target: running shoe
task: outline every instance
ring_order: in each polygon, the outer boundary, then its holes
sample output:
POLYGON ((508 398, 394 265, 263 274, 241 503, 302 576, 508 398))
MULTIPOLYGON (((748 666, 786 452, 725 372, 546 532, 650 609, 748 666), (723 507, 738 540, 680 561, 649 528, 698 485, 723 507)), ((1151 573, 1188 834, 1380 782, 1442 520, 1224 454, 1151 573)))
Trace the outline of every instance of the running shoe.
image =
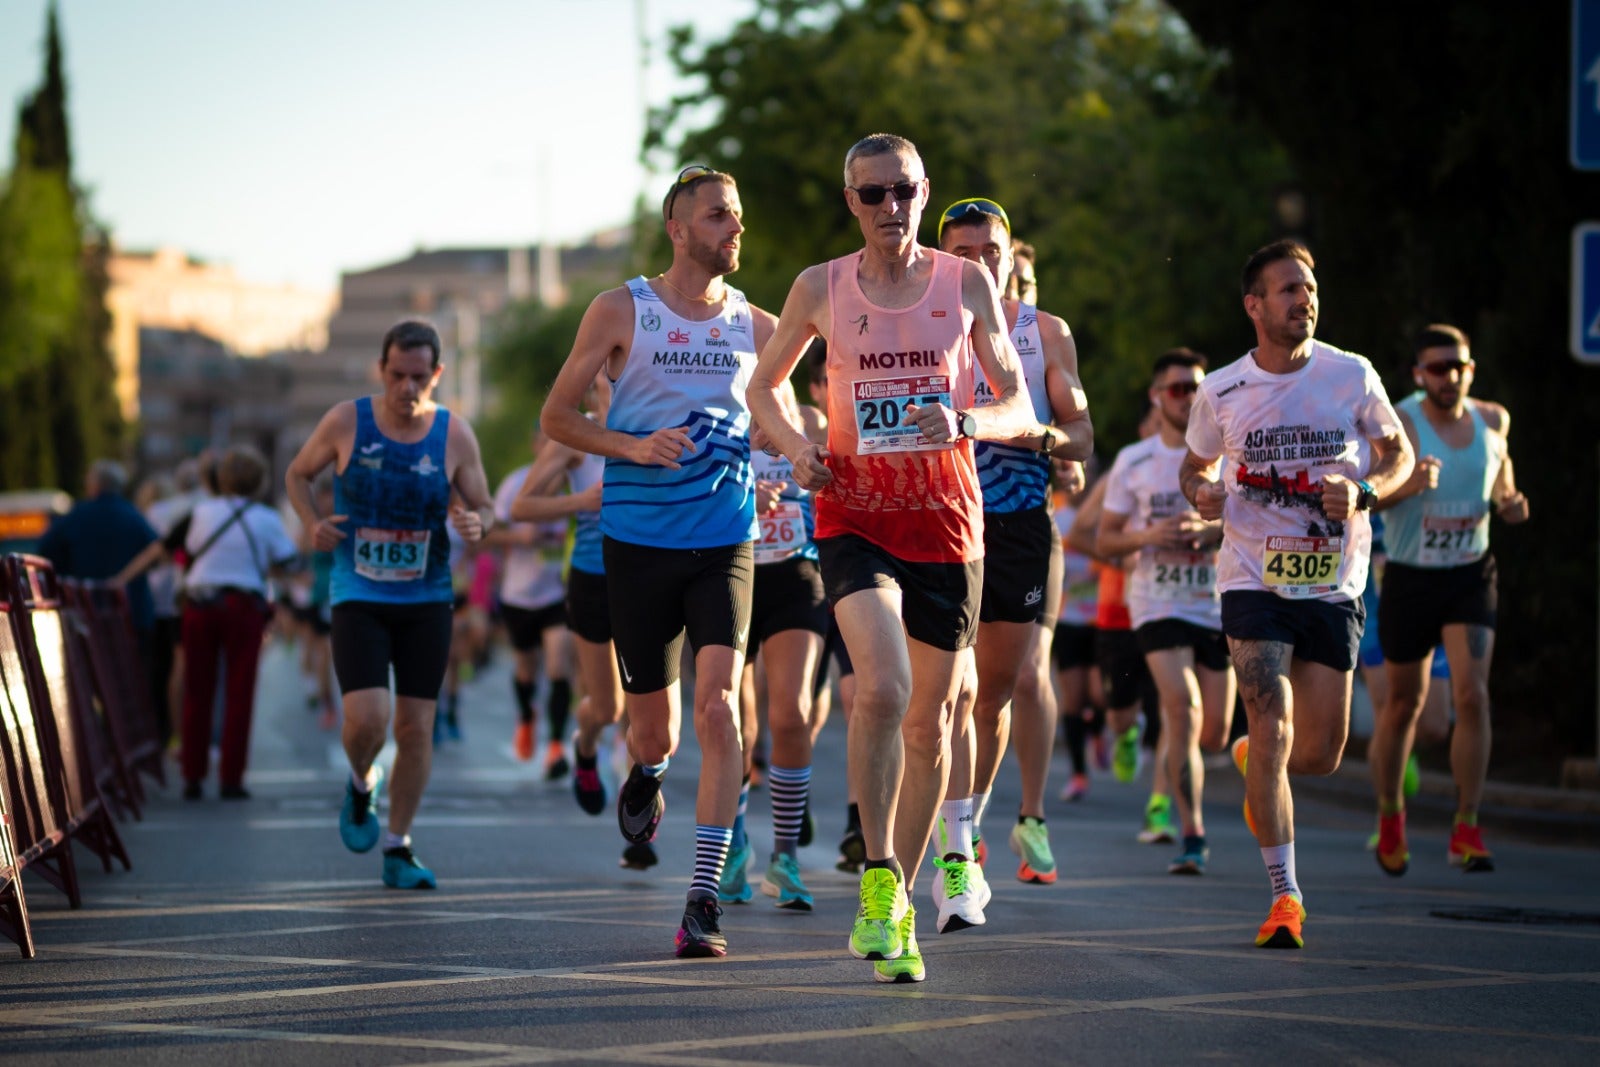
POLYGON ((902 885, 891 870, 884 868, 872 868, 864 871, 860 880, 859 905, 849 940, 849 949, 854 958, 870 960, 889 960, 901 955, 905 947, 901 927, 902 921, 910 906, 902 885))
POLYGON ((513 738, 513 749, 516 759, 522 762, 531 762, 534 752, 534 741, 533 726, 531 722, 519 722, 515 728, 513 738))
POLYGON ((604 810, 606 803, 606 790, 599 771, 596 759, 590 759, 587 767, 580 755, 573 779, 573 789, 576 800, 581 809, 591 815, 600 815, 604 810))
POLYGON ((986 924, 984 909, 992 895, 981 869, 976 863, 958 857, 953 860, 943 860, 936 857, 933 862, 937 870, 933 883, 933 898, 938 910, 936 929, 942 934, 986 924))
POLYGON ((1125 783, 1131 782, 1137 777, 1139 757, 1138 750, 1140 735, 1139 727, 1135 725, 1116 737, 1112 759, 1112 770, 1118 781, 1125 783))
POLYGON ((748 844, 737 848, 730 848, 723 866, 718 888, 718 902, 723 903, 746 903, 753 897, 753 891, 747 877, 747 869, 751 851, 748 844))
POLYGON ((1168 873, 1178 875, 1203 875, 1209 855, 1205 837, 1194 835, 1184 835, 1181 853, 1169 864, 1168 873))
POLYGON ((625 839, 636 844, 652 841, 665 810, 665 802, 661 792, 661 780, 645 773, 640 765, 634 764, 619 794, 617 810, 620 830, 625 839))
POLYGON ((1022 882, 1038 884, 1053 884, 1057 879, 1056 866, 1050 846, 1047 829, 1043 820, 1025 815, 1011 830, 1009 841, 1012 851, 1021 858, 1016 877, 1022 882))
MULTIPOLYGON (((364 793, 356 790, 352 780, 347 779, 345 798, 340 812, 339 827, 341 838, 350 851, 358 853, 368 852, 377 844, 381 834, 376 808, 383 781, 383 772, 381 766, 374 764, 371 790, 364 793)), ((197 794, 199 783, 195 783, 197 794)))
POLYGON ((798 847, 809 847, 815 838, 816 824, 811 812, 810 796, 808 791, 803 811, 803 817, 797 840, 798 847))
MULTIPOLYGON (((1242 777, 1246 776, 1248 753, 1248 735, 1244 735, 1235 740, 1229 750, 1234 764, 1242 777)), ((1256 836, 1256 830, 1247 796, 1242 805, 1242 815, 1247 828, 1252 836, 1256 836)))
POLYGON ((836 863, 836 869, 846 873, 859 874, 865 861, 865 843, 859 827, 852 826, 848 828, 839 845, 839 857, 836 863))
POLYGON ((384 850, 382 881, 387 887, 401 889, 437 889, 437 882, 434 873, 428 868, 421 864, 409 846, 399 846, 384 850))
POLYGON ((1483 844, 1480 827, 1460 822, 1455 822, 1449 842, 1448 853, 1449 864, 1459 866, 1467 873, 1482 872, 1492 872, 1495 868, 1493 856, 1483 844))
POLYGON ((1103 732, 1095 734, 1089 739, 1094 763, 1098 770, 1103 771, 1111 769, 1111 752, 1103 732))
POLYGON ((813 898, 801 878, 798 863, 795 856, 787 853, 777 853, 770 862, 762 882, 762 891, 765 895, 776 898, 776 908, 798 911, 811 911, 813 907, 813 898))
POLYGON ((1402 787, 1403 796, 1408 798, 1416 795, 1420 788, 1420 769, 1415 753, 1408 755, 1403 774, 1402 787))
POLYGON ((626 869, 643 871, 655 866, 659 862, 657 854, 651 843, 647 842, 629 844, 623 851, 619 866, 626 869))
POLYGON ((727 942, 717 922, 723 911, 714 899, 707 897, 700 897, 687 903, 675 939, 676 957, 684 958, 724 957, 727 953, 727 942))
POLYGON ((556 740, 550 740, 547 745, 544 774, 547 781, 556 781, 567 775, 571 769, 561 742, 556 740))
POLYGON ((977 866, 982 867, 986 865, 987 855, 987 847, 981 836, 979 828, 975 824, 972 835, 974 854, 973 858, 977 866))
POLYGON ((1144 825, 1137 835, 1137 841, 1146 844, 1169 844, 1178 841, 1179 829, 1174 819, 1170 797, 1152 796, 1145 811, 1144 825))
POLYGON ((1375 852, 1378 864, 1386 874, 1396 877, 1404 875, 1408 871, 1409 859, 1405 830, 1405 814, 1403 810, 1392 814, 1380 814, 1379 820, 1378 841, 1375 852))
POLYGON ((915 937, 915 909, 908 904, 899 928, 903 949, 900 955, 893 959, 874 962, 874 977, 876 981, 887 983, 909 983, 920 982, 925 979, 925 969, 915 937))
POLYGON ((1088 776, 1083 774, 1073 774, 1068 782, 1062 789, 1059 795, 1060 800, 1070 802, 1077 802, 1087 795, 1089 788, 1088 776))
POLYGON ((1276 897, 1266 922, 1261 926, 1255 941, 1256 947, 1271 948, 1303 948, 1302 925, 1306 916, 1306 912, 1301 902, 1289 893, 1276 897))

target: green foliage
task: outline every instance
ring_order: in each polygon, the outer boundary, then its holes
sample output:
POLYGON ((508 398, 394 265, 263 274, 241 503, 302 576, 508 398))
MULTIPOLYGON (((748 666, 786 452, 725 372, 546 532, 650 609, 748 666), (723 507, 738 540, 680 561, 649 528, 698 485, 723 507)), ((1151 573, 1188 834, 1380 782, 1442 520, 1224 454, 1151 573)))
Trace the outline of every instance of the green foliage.
MULTIPOLYGON (((0 390, 12 387, 20 375, 46 365, 51 348, 71 335, 82 299, 82 280, 77 266, 81 246, 72 191, 62 174, 18 163, 0 189, 0 390)), ((19 137, 19 156, 27 153, 29 141, 25 134, 19 137)))
POLYGON ((492 487, 515 468, 531 461, 531 444, 546 395, 571 350, 577 328, 593 294, 579 296, 561 307, 548 308, 533 300, 508 307, 486 352, 485 380, 495 382, 494 404, 475 428, 492 487))
POLYGON ((737 176, 747 224, 739 283, 759 305, 777 311, 795 276, 807 265, 860 248, 862 238, 841 197, 844 152, 862 135, 886 129, 917 143, 933 187, 922 239, 933 242, 938 211, 959 198, 985 194, 1007 206, 1018 236, 1037 246, 1042 306, 1066 318, 1078 341, 1082 368, 1104 453, 1132 439, 1150 361, 1164 349, 1184 343, 1229 361, 1250 343, 1233 281, 1247 252, 1272 237, 1271 191, 1289 175, 1282 155, 1259 127, 1238 118, 1213 93, 1219 65, 1156 0, 1096 3, 1061 0, 867 0, 813 4, 760 0, 756 14, 703 47, 685 30, 675 34, 671 56, 681 72, 704 83, 653 117, 645 149, 711 163, 737 176))

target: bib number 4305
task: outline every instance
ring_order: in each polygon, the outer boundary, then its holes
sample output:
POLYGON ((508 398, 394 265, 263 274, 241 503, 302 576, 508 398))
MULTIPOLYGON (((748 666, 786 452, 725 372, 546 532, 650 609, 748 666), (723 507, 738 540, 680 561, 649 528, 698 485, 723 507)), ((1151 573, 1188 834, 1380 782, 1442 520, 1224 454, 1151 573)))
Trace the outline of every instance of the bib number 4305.
POLYGON ((1286 591, 1295 587, 1331 587, 1336 585, 1342 559, 1342 538, 1270 537, 1266 539, 1262 565, 1263 580, 1266 584, 1286 591))

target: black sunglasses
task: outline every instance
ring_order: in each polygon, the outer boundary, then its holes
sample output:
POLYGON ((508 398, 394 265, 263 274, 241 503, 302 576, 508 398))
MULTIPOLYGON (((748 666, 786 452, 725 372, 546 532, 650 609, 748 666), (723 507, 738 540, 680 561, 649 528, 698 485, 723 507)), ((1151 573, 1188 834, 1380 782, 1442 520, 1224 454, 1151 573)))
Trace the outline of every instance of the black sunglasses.
POLYGON ((683 168, 678 174, 673 185, 665 201, 663 211, 664 219, 670 219, 675 200, 680 191, 687 185, 692 184, 702 178, 712 176, 720 173, 708 166, 699 164, 692 164, 683 168))
POLYGON ((1170 398, 1176 399, 1195 394, 1198 390, 1200 384, 1192 382, 1175 382, 1164 386, 1164 390, 1170 398))
POLYGON ((874 186, 852 187, 863 204, 874 206, 882 203, 887 193, 892 191, 897 201, 902 203, 912 201, 920 191, 920 181, 908 181, 896 183, 890 186, 874 186))
POLYGON ((1421 369, 1427 374, 1438 377, 1445 377, 1453 371, 1463 374, 1472 369, 1474 365, 1473 361, 1467 360, 1459 360, 1457 361, 1441 361, 1422 365, 1421 369))

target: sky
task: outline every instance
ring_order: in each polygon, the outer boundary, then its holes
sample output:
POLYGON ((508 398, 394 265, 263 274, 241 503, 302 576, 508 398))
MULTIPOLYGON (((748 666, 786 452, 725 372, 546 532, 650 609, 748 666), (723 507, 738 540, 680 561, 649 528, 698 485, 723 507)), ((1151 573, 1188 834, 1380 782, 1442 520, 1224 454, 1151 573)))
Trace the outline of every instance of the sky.
MULTIPOLYGON (((228 264, 247 281, 336 288, 339 274, 402 258, 418 247, 571 242, 627 221, 646 176, 638 155, 642 132, 638 7, 650 46, 643 94, 653 106, 690 87, 675 78, 665 51, 668 26, 691 23, 699 40, 713 40, 754 10, 754 0, 278 0, 266 4, 223 0, 60 0, 75 176, 120 248, 139 251, 172 244, 203 260, 228 264)), ((0 0, 0 171, 10 168, 18 104, 41 81, 47 0, 0 0)), ((658 174, 648 182, 650 199, 658 198, 669 177, 658 174)), ((678 161, 658 158, 656 168, 671 174, 678 161)))

